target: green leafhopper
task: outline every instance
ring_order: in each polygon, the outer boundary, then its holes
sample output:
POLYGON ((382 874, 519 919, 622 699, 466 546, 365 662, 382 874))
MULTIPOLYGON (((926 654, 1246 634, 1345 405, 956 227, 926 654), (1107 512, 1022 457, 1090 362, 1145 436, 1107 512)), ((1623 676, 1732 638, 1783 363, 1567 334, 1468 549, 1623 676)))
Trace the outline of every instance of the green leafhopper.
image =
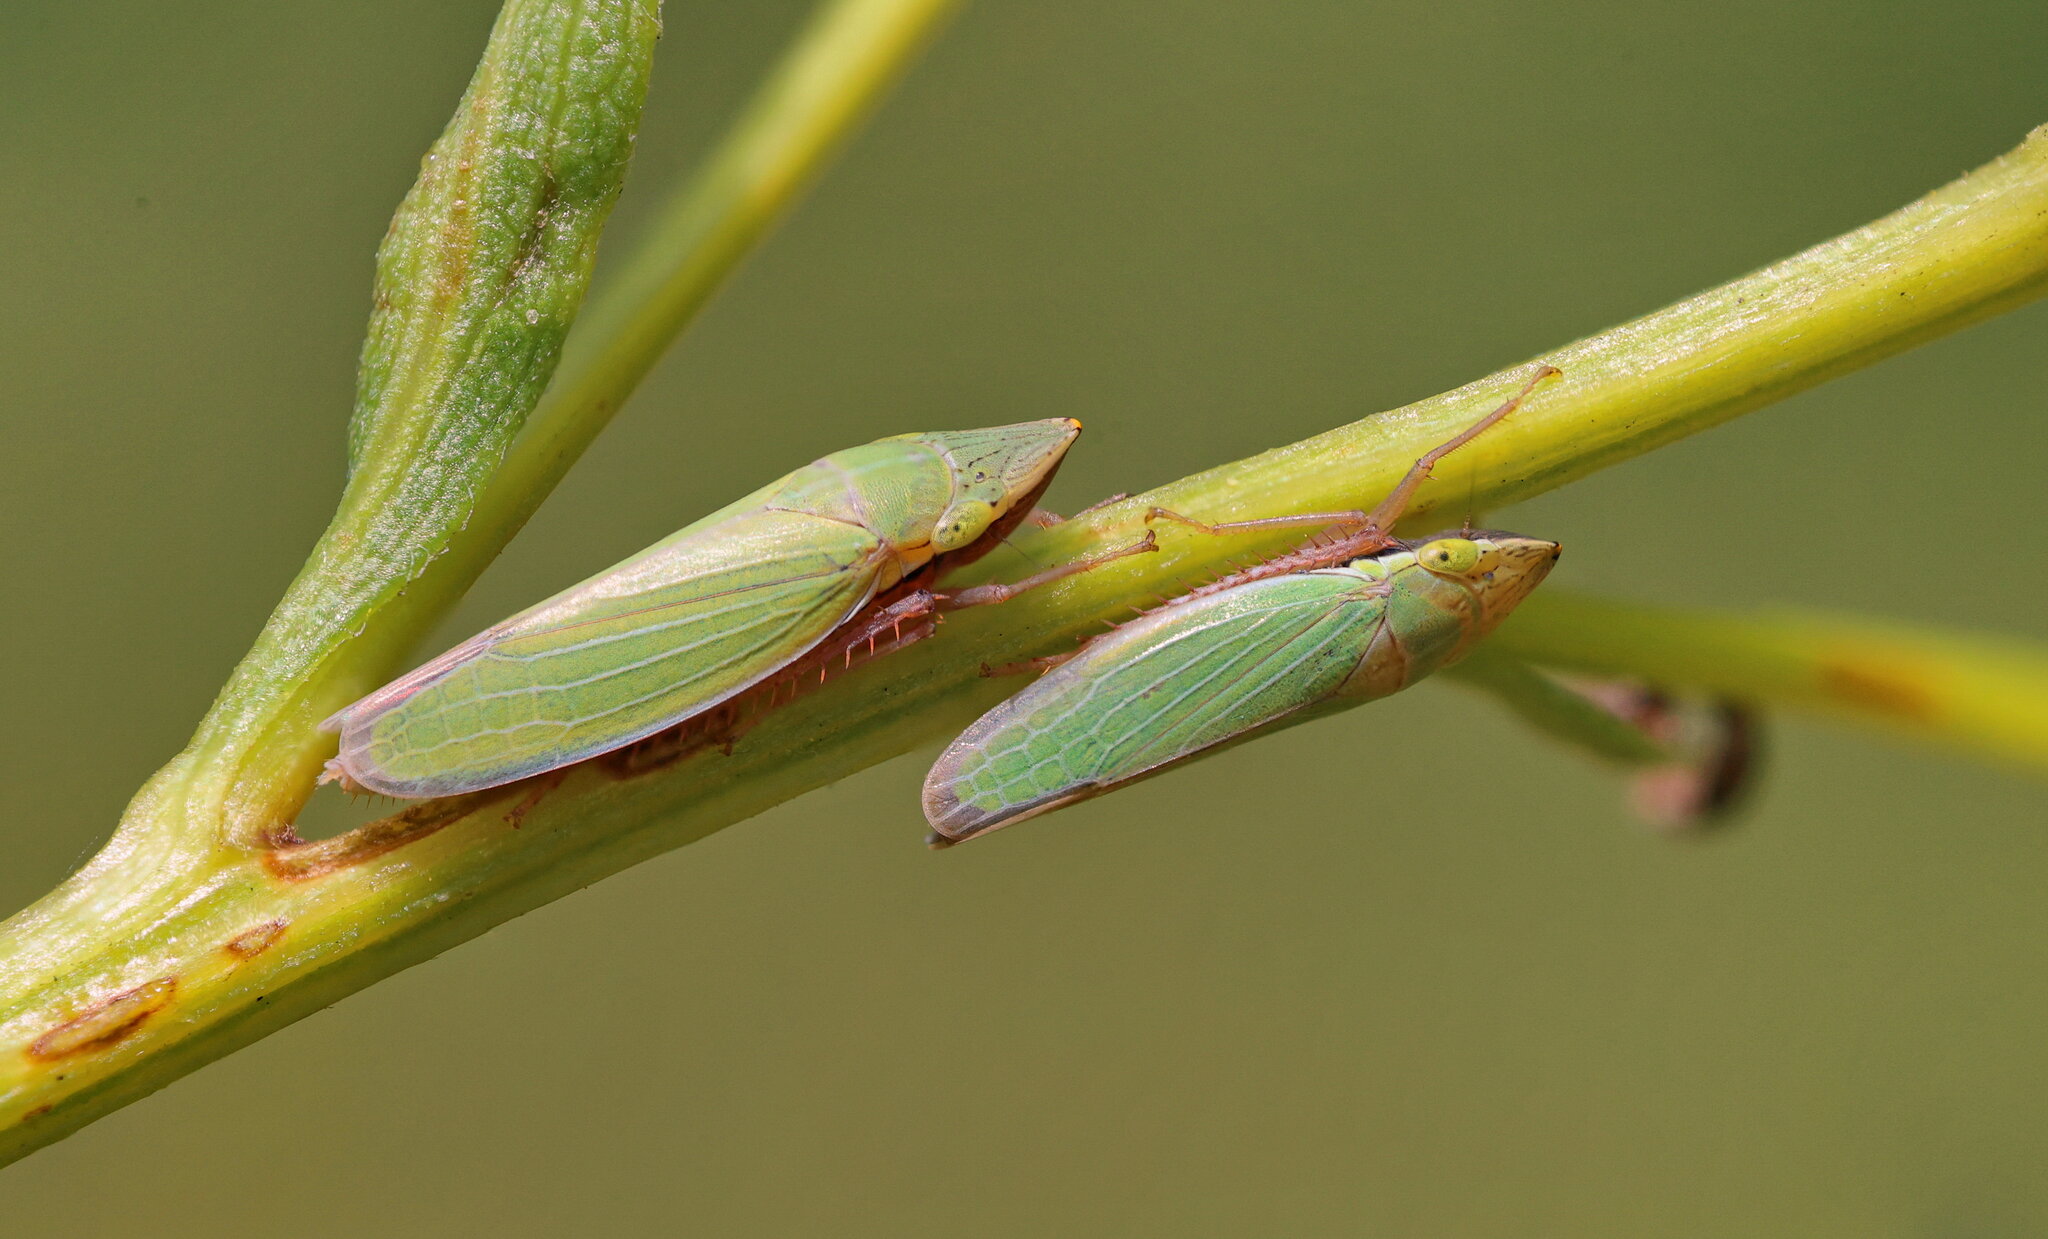
POLYGON ((927 635, 936 609, 987 603, 1128 553, 1150 549, 1150 542, 1039 573, 1025 581, 936 596, 928 586, 943 571, 982 556, 1029 514, 1081 427, 1060 418, 978 430, 901 435, 830 454, 703 518, 642 553, 483 632, 326 720, 342 737, 328 775, 352 787, 407 799, 453 795, 529 778, 623 748, 800 671, 820 678, 829 667, 927 635))
POLYGON ((923 802, 936 846, 948 845, 1108 791, 1216 748, 1398 691, 1462 657, 1543 580, 1560 552, 1555 542, 1498 532, 1464 532, 1404 543, 1388 533, 1436 462, 1511 412, 1536 384, 1558 372, 1546 365, 1518 394, 1463 433, 1425 454, 1375 510, 1211 525, 1155 509, 1153 514, 1211 531, 1309 524, 1325 532, 1293 551, 1190 591, 1058 660, 1044 676, 982 717, 946 749, 926 779, 923 802))

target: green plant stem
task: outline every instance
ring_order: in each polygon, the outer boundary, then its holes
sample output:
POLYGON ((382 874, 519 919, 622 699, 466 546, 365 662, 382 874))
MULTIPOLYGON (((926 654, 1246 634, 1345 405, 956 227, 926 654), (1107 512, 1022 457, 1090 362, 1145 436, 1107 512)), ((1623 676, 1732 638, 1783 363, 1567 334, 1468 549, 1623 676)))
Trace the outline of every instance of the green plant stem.
MULTIPOLYGON (((250 897, 275 885, 262 864, 274 846, 292 842, 290 826, 333 742, 317 722, 393 674, 420 638, 486 566, 671 338, 905 63, 945 6, 926 0, 839 0, 828 7, 673 212, 670 223, 597 315, 599 346, 565 368, 558 398, 535 409, 586 287, 598 236, 623 179, 658 31, 657 0, 506 0, 474 79, 380 248, 375 302, 350 438, 350 476, 335 519, 189 745, 138 793, 106 848, 60 888, 0 927, 0 987, 64 996, 17 1028, 25 1049, 0 1070, 0 1114, 33 1122, 0 1138, 1 1162, 153 1089, 176 1074, 122 1075, 133 1032, 145 1024, 169 1034, 148 1047, 156 1064, 225 1052, 183 1039, 176 1026, 213 1027, 220 1013, 207 988, 230 943, 276 945, 263 935, 275 918, 250 897), (110 948, 195 913, 242 925, 210 948, 195 947, 168 985, 139 957, 110 965, 110 948), (122 1050, 103 1056, 91 1040, 56 1058, 34 1051, 71 1043, 109 1022, 122 1050), (16 1087, 30 1076, 57 1086, 61 1111, 16 1087), (70 1032, 54 1040, 28 1027, 53 1015, 70 1032)), ((0 1020, 27 1012, 0 999, 0 1020)))
POLYGON ((1835 720, 2048 772, 2048 649, 2023 642, 1926 630, 1895 623, 1779 610, 1740 614, 1620 603, 1559 590, 1532 597, 1494 637, 1491 648, 1560 669, 1623 675, 1835 720))
POLYGON ((418 584, 430 565, 445 554, 553 371, 562 339, 582 300, 601 228, 622 184, 659 28, 655 0, 506 0, 475 75, 380 246, 373 309, 351 428, 349 477, 335 519, 187 747, 138 793, 103 852, 54 892, 0 927, 0 969, 15 981, 67 993, 52 1011, 64 1031, 25 1038, 12 1055, 66 1087, 100 1074, 66 1065, 99 1046, 92 1033, 160 1019, 160 1006, 183 1006, 192 992, 178 979, 101 966, 109 949, 206 902, 206 883, 239 874, 288 832, 326 752, 315 724, 405 655, 408 615, 422 624, 456 595, 418 584))
POLYGON ((705 165, 670 203, 651 239, 628 261, 619 282, 597 299, 571 346, 562 373, 477 507, 476 535, 483 544, 507 542, 585 450, 734 267, 761 240, 956 6, 956 0, 842 0, 823 7, 705 165))
MULTIPOLYGON (((427 804, 333 840, 164 859, 116 844, 78 880, 105 900, 143 908, 110 933, 61 898, 11 921, 0 941, 0 1157, 17 1156, 272 1029, 565 892, 949 732, 1005 689, 979 676, 979 665, 1058 648, 1118 612, 1274 540, 1170 535, 1165 549, 948 622, 944 636, 863 668, 766 717, 730 757, 709 752, 630 780, 581 769, 512 829, 503 812, 519 790, 427 804)), ((1531 495, 2038 294, 2048 282, 2048 136, 2037 134, 2025 147, 1890 217, 1772 268, 1546 357, 1568 373, 1465 457, 1455 500, 1474 466, 1483 503, 1531 495)), ((1051 560, 1134 535, 1149 504, 1216 518, 1351 506, 1385 492, 1412 458, 1499 399, 1527 370, 1519 366, 1448 394, 1102 509, 1019 542, 1034 559, 1051 560)), ((168 802, 195 773, 175 762, 130 810, 145 822, 184 811, 168 802)), ((914 810, 904 806, 906 843, 917 834, 914 810)))
POLYGON ((398 211, 379 252, 373 306, 350 430, 350 475, 334 519, 174 769, 191 801, 183 829, 237 847, 255 846, 288 830, 326 753, 316 727, 320 719, 388 678, 417 638, 469 585, 450 568, 465 563, 471 514, 555 370, 563 341, 580 308, 604 224, 622 187, 660 30, 657 0, 506 0, 467 92, 398 211))

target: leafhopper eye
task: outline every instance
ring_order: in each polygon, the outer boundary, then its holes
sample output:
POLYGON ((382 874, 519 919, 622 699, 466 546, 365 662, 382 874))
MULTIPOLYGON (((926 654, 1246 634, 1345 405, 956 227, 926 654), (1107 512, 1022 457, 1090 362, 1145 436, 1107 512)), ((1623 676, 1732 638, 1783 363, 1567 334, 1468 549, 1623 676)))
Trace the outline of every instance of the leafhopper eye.
POLYGON ((1481 548, 1474 542, 1460 538, 1446 538, 1433 541, 1424 546, 1418 554, 1418 560, 1432 571, 1454 575, 1468 573, 1478 566, 1481 556, 1481 548))
POLYGON ((958 502, 945 514, 942 522, 934 532, 932 542, 933 548, 940 553, 956 550, 974 543, 989 528, 996 518, 995 507, 983 501, 970 499, 958 502))

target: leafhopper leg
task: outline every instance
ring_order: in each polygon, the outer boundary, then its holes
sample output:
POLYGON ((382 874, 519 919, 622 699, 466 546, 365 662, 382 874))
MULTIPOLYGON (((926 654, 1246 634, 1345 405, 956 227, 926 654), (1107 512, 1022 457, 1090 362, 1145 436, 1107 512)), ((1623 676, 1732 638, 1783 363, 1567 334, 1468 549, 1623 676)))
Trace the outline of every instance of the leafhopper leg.
POLYGON ((1561 376, 1563 371, 1543 363, 1522 388, 1490 413, 1456 436, 1433 448, 1418 459, 1399 483, 1369 514, 1365 523, 1374 530, 1389 531, 1405 512, 1421 484, 1431 476, 1434 466, 1450 453, 1470 442, 1517 409, 1536 387, 1550 378, 1561 376))
POLYGON ((1394 542, 1391 531, 1437 463, 1512 413, 1540 383, 1563 372, 1544 363, 1516 394, 1459 434, 1429 450, 1415 462, 1392 491, 1370 512, 1357 510, 1302 514, 1212 523, 1154 506, 1146 513, 1146 521, 1169 520, 1211 535, 1313 526, 1319 532, 1293 550, 1222 577, 1190 592, 1197 596, 1276 576, 1329 567, 1379 552, 1394 542))
POLYGON ((1362 526, 1370 522, 1369 514, 1361 510, 1313 513, 1212 523, 1206 522, 1169 509, 1153 507, 1146 512, 1144 519, 1149 523, 1158 520, 1167 520, 1187 526, 1205 534, 1217 536, 1243 532, 1292 528, 1312 528, 1321 529, 1362 526))
POLYGON ((516 830, 522 825, 525 816, 562 782, 573 767, 564 767, 527 780, 528 789, 523 797, 503 815, 504 822, 516 830))
POLYGON ((739 695, 681 723, 596 759, 601 768, 619 778, 628 778, 665 768, 692 755, 715 747, 729 756, 740 739, 776 706, 787 704, 851 667, 911 645, 935 632, 937 607, 929 590, 914 589, 871 608, 801 659, 739 695))
POLYGON ((939 609, 945 611, 1000 603, 1032 589, 1097 568, 1125 557, 1154 552, 1158 549, 1156 536, 1148 531, 1143 539, 1128 546, 1047 569, 1012 583, 994 583, 970 587, 962 590, 932 595, 939 609))
POLYGON ((1078 650, 1002 664, 982 664, 981 673, 984 678, 1003 677, 1026 674, 1042 674, 1068 661, 1078 653, 1078 650))
POLYGON ((1038 528, 1052 528, 1067 521, 1122 501, 1130 497, 1128 492, 1120 492, 1104 498, 1075 513, 1073 517, 1065 517, 1045 509, 1037 508, 1032 509, 1025 519, 1026 523, 1038 528))

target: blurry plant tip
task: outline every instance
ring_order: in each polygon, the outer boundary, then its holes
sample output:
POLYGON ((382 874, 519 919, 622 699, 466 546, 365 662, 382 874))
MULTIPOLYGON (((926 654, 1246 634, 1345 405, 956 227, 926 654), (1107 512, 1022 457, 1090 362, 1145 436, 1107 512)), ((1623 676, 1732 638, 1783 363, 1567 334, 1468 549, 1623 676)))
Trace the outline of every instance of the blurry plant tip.
POLYGON ((1697 836, 1720 831, 1737 820, 1751 801, 1760 766, 1761 726, 1755 709, 1730 699, 1682 700, 1657 687, 1625 680, 1575 680, 1573 686, 1672 755, 1672 760, 1640 770, 1631 778, 1627 801, 1635 814, 1657 832, 1670 836, 1697 836))

